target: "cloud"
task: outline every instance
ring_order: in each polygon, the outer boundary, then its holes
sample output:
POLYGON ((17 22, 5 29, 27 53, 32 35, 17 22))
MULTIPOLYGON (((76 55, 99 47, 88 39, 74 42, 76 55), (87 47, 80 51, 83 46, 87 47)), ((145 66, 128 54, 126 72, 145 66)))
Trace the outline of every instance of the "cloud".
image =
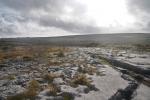
POLYGON ((139 9, 148 13, 150 12, 150 0, 129 0, 129 7, 130 7, 134 8, 134 10, 139 9))
MULTIPOLYGON (((105 16, 102 15, 103 14, 109 15, 109 12, 105 13, 105 11, 108 11, 112 9, 110 9, 102 10, 103 7, 100 7, 90 8, 91 11, 97 11, 95 12, 89 12, 89 7, 95 7, 89 3, 83 3, 87 1, 80 2, 82 1, 78 0, 0 0, 0 36, 2 37, 11 36, 9 37, 16 36, 52 36, 56 35, 81 34, 97 34, 105 32, 138 32, 145 32, 149 31, 150 27, 150 13, 149 15, 150 7, 150 1, 148 0, 126 0, 128 1, 127 8, 128 6, 128 11, 134 16, 136 20, 135 23, 129 25, 124 27, 123 26, 119 26, 120 24, 119 22, 113 23, 108 23, 111 22, 115 22, 115 21, 107 19, 109 20, 105 20, 105 16), (98 23, 97 19, 102 22, 107 22, 107 27, 103 27, 104 23, 98 23), (93 16, 87 15, 89 14, 94 14, 93 16), (98 24, 102 25, 102 26, 98 26, 98 24), (104 17, 99 16, 101 15, 104 17), (104 18, 105 21, 103 21, 104 18)), ((118 14, 113 16, 115 20, 116 19, 120 18, 118 14)), ((99 2, 104 3, 102 2, 104 1, 91 1, 98 5, 96 2, 99 2)), ((107 2, 104 2, 106 5, 104 7, 108 7, 107 3, 110 0, 107 0, 107 2)), ((121 22, 125 23, 127 22, 125 21, 121 21, 121 22)), ((106 18, 112 18, 107 16, 106 16, 106 18)), ((118 0, 113 0, 116 1, 118 0)))
POLYGON ((139 25, 142 29, 143 31, 148 32, 150 31, 150 0, 128 0, 128 9, 130 13, 131 11, 131 14, 135 16, 136 20, 136 25, 139 25))
POLYGON ((91 25, 91 21, 85 16, 86 10, 84 6, 76 1, 72 0, 73 1, 67 0, 0 0, 0 1, 2 8, 0 15, 1 17, 0 19, 4 21, 2 22, 1 20, 0 34, 9 34, 9 35, 18 33, 18 35, 20 31, 18 31, 18 24, 22 26, 22 30, 25 30, 25 26, 22 25, 26 23, 29 23, 38 24, 37 26, 53 27, 63 29, 61 30, 69 31, 70 33, 74 32, 75 33, 96 33, 100 32, 100 28, 95 25, 91 25), (8 11, 7 15, 5 11, 7 9, 11 9, 13 12, 17 12, 16 13, 11 13, 11 11, 8 11), (8 23, 10 24, 11 22, 12 26, 8 25, 8 23), (5 15, 5 16, 2 15, 6 14, 5 15), (15 31, 15 32, 13 31, 14 29, 15 31), (18 13, 18 15, 16 14, 17 13, 18 13), (17 17, 19 16, 20 18, 17 17))
POLYGON ((82 33, 93 33, 100 32, 100 29, 98 27, 91 25, 90 25, 83 23, 78 22, 66 21, 60 19, 62 18, 57 19, 54 17, 49 17, 47 16, 45 17, 40 20, 39 21, 40 25, 46 26, 49 27, 59 27, 59 28, 73 32, 82 33))
MULTIPOLYGON (((48 3, 49 5, 49 0, 24 0, 26 1, 22 0, 0 0, 0 1, 2 4, 3 5, 16 10, 18 11, 22 11, 20 10, 24 11, 28 11, 32 9, 42 9, 40 8, 44 9, 42 8, 47 8, 48 3)), ((50 0, 51 3, 53 0, 50 0)))

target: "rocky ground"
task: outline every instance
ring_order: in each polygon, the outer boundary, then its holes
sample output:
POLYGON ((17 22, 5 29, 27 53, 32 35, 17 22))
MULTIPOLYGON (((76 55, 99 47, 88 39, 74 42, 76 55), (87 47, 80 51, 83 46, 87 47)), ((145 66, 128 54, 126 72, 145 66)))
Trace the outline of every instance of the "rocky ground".
MULTIPOLYGON (((23 57, 19 55, 15 56, 9 58, 5 56, 5 60, 0 62, 0 100, 58 100, 133 100, 149 100, 150 98, 149 93, 150 95, 150 88, 144 84, 140 83, 130 76, 119 71, 103 59, 95 57, 96 54, 102 54, 101 49, 99 48, 80 48, 69 47, 61 49, 63 48, 51 49, 47 48, 46 50, 36 51, 32 50, 32 51, 37 52, 34 56, 30 54, 31 50, 22 53, 24 53, 23 57)), ((21 52, 25 50, 19 49, 21 52)))

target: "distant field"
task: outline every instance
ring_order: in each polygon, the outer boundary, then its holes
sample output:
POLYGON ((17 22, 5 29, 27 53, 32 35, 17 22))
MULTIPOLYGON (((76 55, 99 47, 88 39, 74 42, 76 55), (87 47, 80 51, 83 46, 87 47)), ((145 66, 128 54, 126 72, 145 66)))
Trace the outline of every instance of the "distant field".
POLYGON ((3 43, 20 44, 40 44, 57 45, 66 45, 73 46, 71 45, 75 46, 86 45, 90 43, 107 44, 150 44, 150 34, 127 33, 128 34, 101 34, 85 35, 80 35, 70 36, 54 37, 45 37, 29 38, 4 38, 0 39, 0 45, 3 45, 3 43))
POLYGON ((83 35, 66 36, 58 37, 43 37, 25 38, 1 38, 0 41, 0 45, 1 47, 11 45, 11 46, 22 45, 40 45, 57 46, 82 46, 91 47, 100 46, 104 47, 109 46, 117 46, 121 47, 121 48, 134 46, 139 49, 142 50, 150 51, 150 34, 138 33, 126 33, 122 34, 124 33, 120 34, 101 34, 83 35))

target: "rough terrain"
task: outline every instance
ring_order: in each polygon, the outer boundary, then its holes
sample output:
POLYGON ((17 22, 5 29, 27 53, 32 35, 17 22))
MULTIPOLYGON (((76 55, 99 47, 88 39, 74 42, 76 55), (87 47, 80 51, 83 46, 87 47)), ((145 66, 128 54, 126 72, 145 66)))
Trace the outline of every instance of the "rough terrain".
POLYGON ((133 77, 128 74, 123 73, 115 67, 113 66, 105 60, 95 56, 96 55, 100 55, 104 53, 103 49, 99 48, 95 48, 67 47, 68 48, 60 47, 43 47, 34 47, 30 48, 24 47, 17 47, 12 50, 4 53, 2 49, 1 52, 0 76, 0 100, 6 100, 4 99, 13 100, 22 100, 26 99, 37 100, 109 100, 140 100, 150 100, 149 92, 150 94, 150 88, 146 85, 138 81, 133 77))

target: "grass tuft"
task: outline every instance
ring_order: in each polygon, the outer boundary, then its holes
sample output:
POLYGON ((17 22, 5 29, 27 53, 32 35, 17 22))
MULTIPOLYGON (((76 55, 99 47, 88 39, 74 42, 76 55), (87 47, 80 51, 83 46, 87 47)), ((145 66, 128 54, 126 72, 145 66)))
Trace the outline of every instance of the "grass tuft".
POLYGON ((49 73, 45 75, 44 74, 44 78, 47 82, 48 80, 48 83, 52 83, 55 77, 56 78, 60 76, 58 75, 53 73, 49 73))
POLYGON ((56 86, 57 85, 52 84, 49 84, 47 88, 48 88, 49 91, 48 91, 47 95, 52 96, 56 96, 58 92, 62 91, 60 90, 61 89, 56 86))
POLYGON ((81 74, 74 76, 71 83, 72 83, 73 86, 84 85, 89 86, 91 81, 89 80, 85 74, 81 74))
POLYGON ((17 94, 16 95, 7 97, 7 100, 35 100, 36 96, 37 95, 40 88, 40 87, 39 83, 35 80, 31 80, 33 81, 30 81, 28 85, 27 90, 21 93, 17 94))

